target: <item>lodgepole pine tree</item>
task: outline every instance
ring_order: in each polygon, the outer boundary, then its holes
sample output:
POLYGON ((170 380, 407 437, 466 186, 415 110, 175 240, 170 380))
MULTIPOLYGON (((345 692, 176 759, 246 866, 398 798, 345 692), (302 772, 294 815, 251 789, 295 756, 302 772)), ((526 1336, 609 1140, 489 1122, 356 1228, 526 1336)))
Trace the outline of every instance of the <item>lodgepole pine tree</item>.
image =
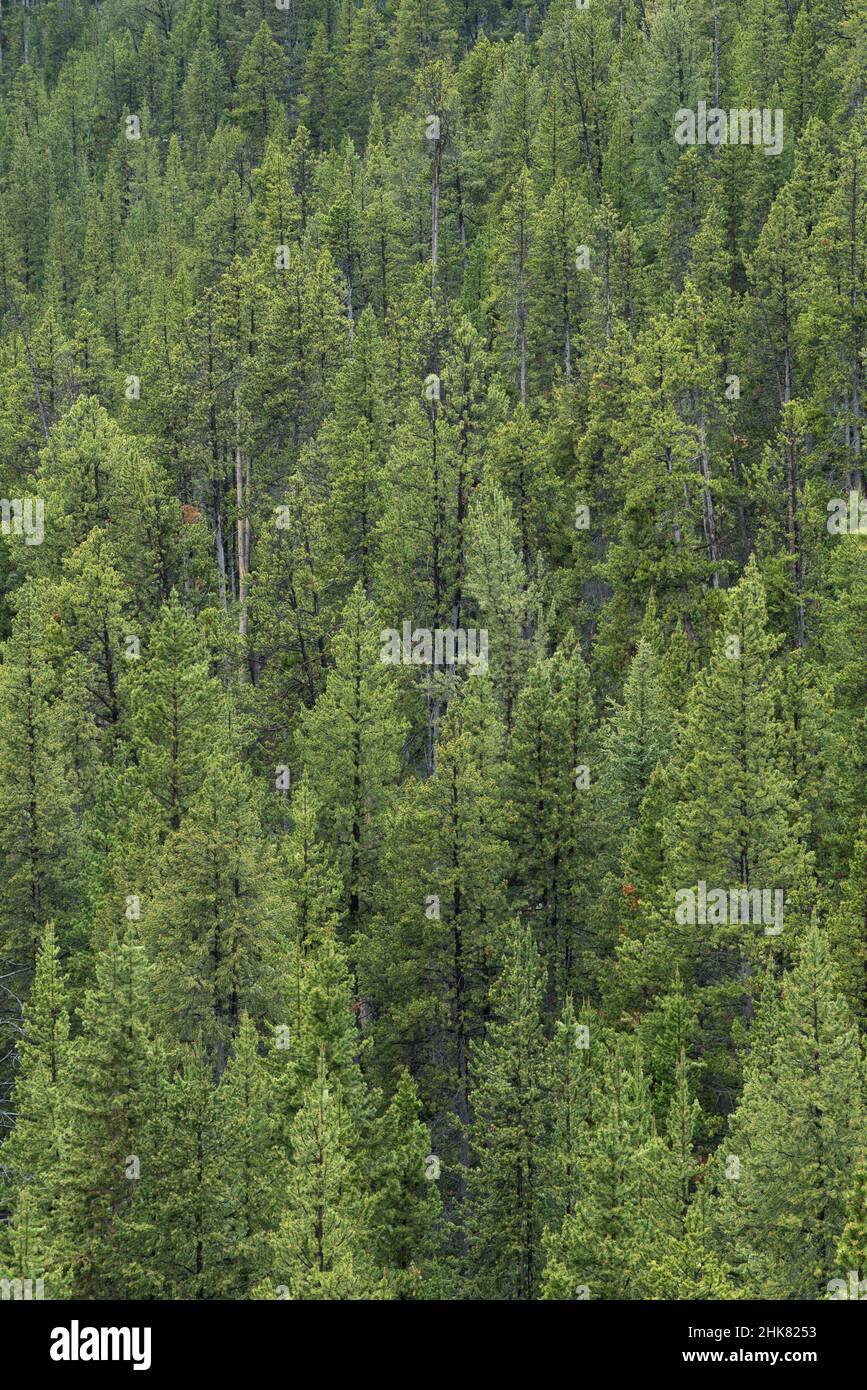
POLYGON ((178 830, 166 839, 151 896, 142 906, 143 937, 153 968, 153 1007, 167 1038, 192 1043, 201 1033, 218 1078, 225 1068, 230 1042, 235 1037, 244 1009, 260 1020, 275 1007, 286 951, 277 926, 283 907, 283 892, 276 853, 262 833, 259 815, 261 798, 249 772, 232 760, 226 745, 214 752, 205 769, 202 784, 178 830))
POLYGON ((82 1030, 71 1048, 68 1083, 60 1145, 60 1163, 50 1255, 68 1280, 72 1298, 116 1298, 126 1296, 129 1267, 137 1252, 130 1225, 137 1200, 136 1185, 148 1116, 155 1097, 153 1060, 146 1025, 149 980, 145 954, 132 923, 122 941, 116 941, 96 959, 95 982, 80 1011, 82 1030))
POLYGON ((456 1155, 466 1165, 470 1097, 469 1044, 481 1034, 499 936, 506 918, 506 831, 509 813, 501 787, 503 729, 487 678, 468 676, 452 697, 440 735, 436 773, 423 782, 409 781, 395 797, 386 824, 379 912, 360 965, 364 996, 371 999, 375 1010, 373 1063, 396 1076, 404 1065, 412 1065, 424 1105, 436 1108, 441 1120, 435 1137, 450 1164, 456 1155))
POLYGON ((218 683, 209 677, 206 649, 193 621, 184 611, 174 590, 152 635, 139 678, 133 685, 130 699, 133 743, 136 749, 142 783, 161 806, 167 831, 177 831, 200 785, 203 767, 222 703, 218 683))
MULTIPOLYGON (((78 890, 83 848, 75 808, 69 750, 65 739, 58 681, 52 660, 57 636, 47 592, 37 581, 30 581, 21 589, 17 613, 0 668, 0 848, 4 864, 0 896, 0 949, 5 971, 14 971, 20 990, 31 978, 37 942, 47 921, 52 919, 62 939, 70 929, 79 897, 78 890)), ((0 1009, 0 1019, 8 1015, 8 1001, 0 1009)))
POLYGON ((398 780, 398 751, 405 732, 398 710, 393 671, 380 660, 381 645, 373 608, 357 584, 344 609, 342 625, 334 643, 334 661, 321 699, 305 718, 300 737, 301 757, 319 797, 321 830, 336 852, 344 887, 343 906, 350 940, 367 926, 372 908, 375 876, 381 847, 382 821, 389 791, 398 780))
POLYGON ((867 1163, 863 1154, 858 1161, 847 1197, 846 1212, 846 1223, 842 1231, 836 1253, 837 1267, 846 1282, 846 1293, 848 1297, 862 1297, 863 1280, 867 1277, 867 1163), (852 1274, 860 1287, 857 1291, 853 1290, 852 1274))
POLYGON ((774 946, 792 949, 785 925, 786 898, 806 879, 810 863, 803 843, 805 827, 793 784, 781 757, 786 730, 776 715, 773 659, 777 641, 768 633, 763 587, 755 564, 751 562, 742 581, 730 592, 709 664, 691 689, 678 744, 664 780, 661 825, 664 867, 657 905, 643 908, 640 917, 653 924, 640 968, 646 985, 651 977, 662 983, 675 960, 689 995, 695 989, 705 1016, 700 1050, 712 1085, 731 1095, 737 1089, 739 1070, 733 1044, 739 1020, 751 1018, 752 980, 761 961, 774 946), (711 905, 702 924, 697 904, 702 882, 708 894, 717 889, 725 895, 724 911, 711 905), (750 899, 744 916, 741 892, 764 889, 772 920, 757 912, 755 897, 750 899), (729 911, 732 890, 737 894, 737 911, 729 911))
POLYGON ((47 1251, 56 1214, 61 1164, 61 1136, 69 1082, 69 1015, 66 988, 54 926, 45 926, 37 955, 36 968, 18 1048, 18 1069, 11 1098, 16 1123, 0 1149, 0 1170, 5 1204, 11 1212, 11 1229, 8 1233, 15 1277, 45 1280, 49 1298, 60 1290, 59 1270, 52 1275, 48 1268, 47 1251))
POLYGON ((473 1165, 468 1175, 466 1230, 468 1276, 479 1298, 530 1300, 536 1296, 541 1276, 541 1236, 546 1220, 549 1171, 547 1096, 545 1090, 546 1051, 541 1019, 544 978, 542 962, 529 925, 512 921, 504 938, 501 972, 491 992, 491 1022, 484 1038, 470 1049, 473 1102, 473 1165))
POLYGON ((439 1156, 431 1152, 431 1137, 428 1127, 418 1118, 421 1107, 411 1074, 404 1069, 382 1122, 381 1158, 377 1179, 374 1213, 377 1261, 389 1270, 389 1283, 398 1298, 436 1298, 444 1286, 442 1274, 437 1265, 437 1255, 444 1224, 443 1207, 438 1186, 441 1176, 439 1156))
POLYGON ((862 1056, 856 1028, 841 996, 824 934, 815 926, 803 938, 797 965, 783 977, 779 1005, 771 1003, 776 1032, 765 1063, 749 1067, 742 1097, 725 1142, 725 1154, 736 1159, 719 1184, 719 1221, 730 1242, 735 1282, 749 1297, 760 1289, 769 1297, 798 1299, 823 1297, 828 1279, 836 1272, 836 1245, 845 1221, 846 1194, 865 1139, 865 1112, 862 1085, 862 1056))
POLYGON ((839 902, 829 916, 828 934, 841 991, 862 1033, 867 1027, 867 814, 862 819, 854 844, 849 873, 842 887, 839 902))
POLYGON ((585 1128, 578 1143, 575 1196, 560 1231, 549 1230, 543 1243, 546 1257, 541 1295, 544 1299, 627 1298, 636 1296, 635 1250, 645 1221, 644 1208, 652 1191, 653 1165, 649 1162, 654 1134, 650 1095, 639 1049, 631 1040, 618 1039, 611 1047, 594 1088, 591 1125, 585 1128))
POLYGON ((550 998, 561 1000, 580 981, 583 987, 588 983, 587 870, 593 854, 592 812, 592 769, 595 764, 593 707, 588 674, 577 645, 536 662, 516 703, 510 747, 509 791, 516 813, 512 878, 528 912, 546 966, 550 998))
POLYGON ((389 1297, 388 1286, 372 1266, 371 1198, 350 1150, 354 1142, 349 1118, 343 1105, 339 1086, 330 1081, 322 1058, 315 1077, 310 1084, 292 1124, 290 1139, 291 1160, 285 1187, 281 1224, 271 1239, 273 1284, 256 1286, 259 1296, 304 1301, 362 1300, 389 1297))

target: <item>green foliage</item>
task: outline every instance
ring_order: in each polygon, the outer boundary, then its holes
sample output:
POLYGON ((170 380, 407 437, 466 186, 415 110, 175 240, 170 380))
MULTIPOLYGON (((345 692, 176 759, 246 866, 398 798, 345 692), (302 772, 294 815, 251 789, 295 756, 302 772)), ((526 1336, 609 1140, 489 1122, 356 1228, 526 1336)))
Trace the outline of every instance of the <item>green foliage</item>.
POLYGON ((864 1269, 864 1031, 867 1026, 867 558, 864 444, 867 391, 867 205, 863 6, 851 0, 668 0, 512 5, 429 0, 271 2, 4 0, 0 31, 0 1270, 62 1299, 824 1299, 864 1269))

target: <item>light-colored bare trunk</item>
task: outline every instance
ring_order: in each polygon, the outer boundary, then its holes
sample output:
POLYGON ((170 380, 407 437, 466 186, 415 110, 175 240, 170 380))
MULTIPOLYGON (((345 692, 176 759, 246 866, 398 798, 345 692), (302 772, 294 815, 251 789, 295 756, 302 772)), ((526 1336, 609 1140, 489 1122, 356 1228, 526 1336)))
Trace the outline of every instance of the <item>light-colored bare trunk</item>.
POLYGON ((434 142, 432 187, 431 194, 431 251, 432 273, 432 290, 435 286, 438 264, 439 236, 439 217, 442 146, 441 138, 439 134, 434 142))
MULTIPOLYGON (((234 453, 237 518, 237 550, 239 617, 239 636, 243 643, 246 639, 248 624, 248 577, 250 524, 247 512, 247 496, 249 489, 249 463, 247 467, 247 475, 245 480, 244 464, 241 440, 240 400, 236 393, 236 437, 234 453)), ((242 679, 244 679, 246 667, 242 665, 242 679)))
POLYGON ((702 496, 704 534, 709 556, 713 565, 712 582, 714 588, 719 588, 718 557, 718 550, 713 499, 710 487, 710 477, 709 456, 706 438, 706 425, 703 419, 700 425, 700 445, 699 462, 703 481, 702 496))

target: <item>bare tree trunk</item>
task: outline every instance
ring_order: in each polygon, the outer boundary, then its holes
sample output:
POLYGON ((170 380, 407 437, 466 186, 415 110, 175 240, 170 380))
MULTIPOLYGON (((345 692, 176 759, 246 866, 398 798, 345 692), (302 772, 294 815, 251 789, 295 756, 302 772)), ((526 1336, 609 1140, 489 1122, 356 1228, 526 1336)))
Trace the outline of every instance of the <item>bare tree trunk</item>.
POLYGON ((718 549, 715 525, 715 515, 712 494, 710 488, 710 476, 709 459, 706 438, 706 425, 703 419, 700 425, 700 469, 703 480, 702 496, 703 512, 703 527, 709 556, 714 567, 712 578, 713 588, 719 588, 718 557, 718 549))
POLYGON ((465 273, 468 266, 466 228, 464 212, 462 190, 460 176, 456 176, 456 190, 459 232, 462 255, 462 267, 465 273))
POLYGON ((798 515, 798 491, 797 444, 793 432, 788 429, 784 445, 784 451, 787 503, 787 550, 791 561, 793 577, 793 586, 796 597, 796 644, 799 648, 805 645, 805 613, 802 592, 803 579, 802 574, 800 523, 798 515))
MULTIPOLYGON (((681 532, 675 509, 672 513, 673 537, 676 552, 680 553, 681 545, 681 532)), ((673 467, 671 457, 670 450, 666 450, 666 468, 669 479, 673 476, 673 467)), ((687 495, 687 505, 688 503, 688 493, 687 495)))
POLYGON ((215 548, 219 582, 221 606, 224 612, 227 612, 227 585, 225 548, 223 536, 219 482, 215 477, 213 485, 213 497, 212 501, 215 535, 215 548))
MULTIPOLYGON (((237 517, 237 548, 239 616, 239 636, 244 642, 247 636, 248 618, 247 608, 248 588, 248 573, 250 524, 246 506, 246 494, 249 489, 245 485, 241 438, 240 398, 236 391, 236 439, 234 452, 237 517)), ((241 680, 245 679, 246 669, 242 663, 241 680)))
POLYGON ((432 292, 435 287, 438 263, 439 237, 439 214, 442 149, 441 129, 437 117, 436 137, 433 142, 433 172, 431 196, 431 259, 432 265, 431 284, 432 292))
POLYGON ((526 377, 527 373, 526 362, 526 327, 527 319, 526 296, 526 245, 527 241, 526 210, 524 206, 521 211, 520 250, 519 255, 519 289, 518 312, 520 400, 522 405, 526 405, 526 377))

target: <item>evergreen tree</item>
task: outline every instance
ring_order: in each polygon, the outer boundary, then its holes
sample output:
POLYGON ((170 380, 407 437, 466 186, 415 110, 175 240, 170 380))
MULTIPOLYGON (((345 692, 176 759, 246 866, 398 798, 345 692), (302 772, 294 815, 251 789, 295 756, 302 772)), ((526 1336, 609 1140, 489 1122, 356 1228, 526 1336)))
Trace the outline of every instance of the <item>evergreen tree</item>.
POLYGON ((549 1299, 636 1297, 635 1249, 645 1220, 645 1208, 653 1193, 653 1165, 650 1161, 654 1131, 649 1091, 639 1050, 627 1040, 618 1039, 605 1060, 593 1100, 593 1125, 585 1129, 578 1145, 577 1192, 559 1233, 550 1230, 544 1243, 546 1258, 541 1297, 549 1299))
POLYGON ((60 1167, 50 1255, 68 1280, 72 1298, 116 1298, 128 1295, 130 1272, 137 1254, 132 1224, 148 1117, 156 1097, 153 1057, 145 1026, 148 1008, 148 965, 132 924, 122 941, 116 941, 96 959, 96 980, 81 1009, 81 1032, 72 1047, 60 1145, 60 1167))
POLYGON ((837 1266, 847 1283, 848 1297, 863 1296, 852 1292, 851 1278, 853 1272, 860 1286, 864 1278, 867 1267, 867 1165, 863 1156, 858 1161, 847 1200, 847 1217, 836 1252, 837 1266))
POLYGON ((403 734, 392 670, 381 661, 382 644, 375 626, 375 613, 357 584, 344 610, 342 627, 335 640, 334 663, 321 698, 305 719, 300 741, 303 763, 315 786, 320 804, 320 823, 329 843, 335 848, 343 881, 347 929, 352 937, 368 924, 382 836, 382 819, 388 792, 398 779, 398 751, 403 734))
POLYGON ((540 1020, 544 981, 542 963, 529 926, 514 921, 504 940, 501 973, 493 988, 491 1002, 492 1019, 484 1039, 471 1048, 470 1066, 473 1077, 473 1147, 475 1162, 468 1176, 468 1210, 466 1232, 470 1278, 482 1298, 531 1299, 537 1295, 541 1274, 541 1236, 547 1213, 548 1164, 547 1101, 545 1093, 545 1041, 540 1020))
POLYGON ((349 1151, 352 1141, 350 1122, 342 1105, 339 1088, 330 1083, 323 1059, 293 1122, 290 1139, 291 1159, 284 1196, 284 1214, 272 1242, 273 1289, 269 1296, 304 1301, 363 1300, 386 1296, 386 1289, 371 1266, 371 1200, 349 1151))
POLYGON ((56 1211, 61 1169, 61 1139, 69 1082, 69 1019, 67 995, 54 928, 50 924, 44 930, 37 958, 36 971, 25 1017, 23 1034, 18 1047, 19 1068, 11 1097, 16 1124, 0 1149, 0 1163, 5 1201, 12 1215, 9 1244, 14 1278, 46 1279, 49 1296, 58 1290, 48 1269, 47 1255, 56 1211))
POLYGON ((404 1069, 393 1098, 383 1118, 382 1157, 377 1183, 375 1214, 378 1260, 389 1272, 389 1282, 397 1297, 408 1298, 436 1297, 443 1284, 437 1266, 438 1248, 444 1225, 443 1211, 438 1186, 441 1170, 438 1155, 430 1153, 430 1132, 419 1118, 420 1104, 410 1072, 404 1069))
POLYGON ((589 906, 587 867, 592 857, 591 778, 595 763, 592 728, 593 712, 588 676, 578 648, 536 663, 517 702, 510 748, 511 767, 510 794, 517 815, 513 877, 524 900, 548 969, 550 994, 560 1000, 578 979, 586 984, 588 947, 586 922, 589 906))
POLYGON ((225 1068, 229 1045, 236 1035, 244 1009, 260 1019, 270 1013, 276 1002, 285 954, 277 927, 283 908, 283 891, 274 851, 260 829, 256 789, 248 772, 232 761, 226 748, 215 753, 206 767, 202 784, 178 830, 166 840, 151 900, 143 904, 143 935, 153 967, 154 1008, 167 1037, 192 1044, 201 1033, 218 1077, 225 1068))
POLYGON ((797 965, 784 977, 768 1065, 749 1068, 743 1094, 725 1143, 725 1152, 738 1162, 727 1165, 733 1179, 720 1181, 720 1220, 731 1241, 736 1282, 750 1296, 759 1288, 769 1296, 800 1299, 822 1297, 832 1270, 836 1273, 836 1245, 844 1225, 846 1196, 865 1137, 861 1053, 856 1030, 838 990, 826 940, 816 927, 805 936, 797 965))

